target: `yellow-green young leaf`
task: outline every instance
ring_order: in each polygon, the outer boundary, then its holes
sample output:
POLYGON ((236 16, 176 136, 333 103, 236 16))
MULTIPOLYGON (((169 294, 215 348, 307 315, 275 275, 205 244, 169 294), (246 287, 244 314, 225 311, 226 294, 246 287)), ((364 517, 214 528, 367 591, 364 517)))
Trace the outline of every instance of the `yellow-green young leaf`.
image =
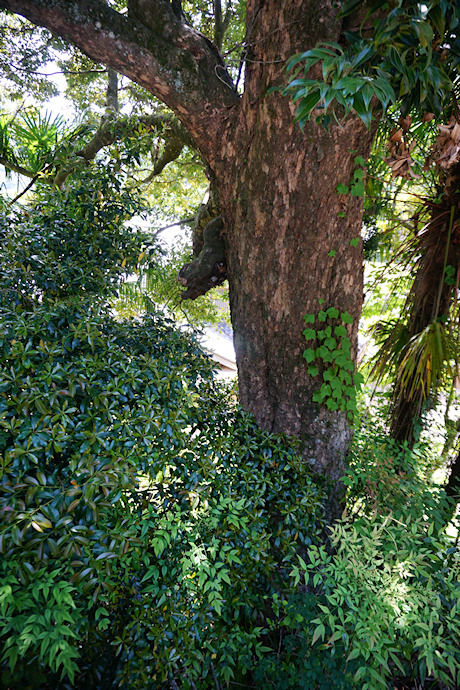
POLYGON ((220 579, 225 581, 226 582, 230 585, 231 585, 231 581, 229 575, 227 571, 226 571, 221 574, 220 575, 220 579))
MULTIPOLYGON (((360 680, 365 674, 367 670, 367 666, 361 666, 356 672, 354 676, 354 681, 356 682, 360 680)), ((349 660, 351 656, 351 653, 348 658, 349 660)), ((359 652, 358 653, 356 656, 358 656, 359 652)), ((356 651, 358 650, 354 650, 352 651, 356 651)))
POLYGON ((46 485, 46 478, 43 472, 39 471, 37 473, 37 479, 39 480, 42 485, 46 485))
POLYGON ((431 674, 434 672, 434 663, 433 656, 431 651, 428 651, 426 655, 426 662, 428 673, 431 674))
POLYGON ((456 671, 455 662, 452 656, 450 654, 447 658, 447 664, 448 662, 449 669, 454 679, 455 679, 456 671))
POLYGON ((298 555, 297 557, 299 562, 304 570, 307 570, 307 566, 305 562, 302 557, 298 555))
POLYGON ((49 529, 53 526, 50 520, 41 515, 37 515, 37 521, 39 521, 40 526, 49 529))
MULTIPOLYGON (((354 659, 358 657, 360 653, 359 649, 355 648, 350 652, 346 660, 347 662, 354 659)), ((355 680, 357 680, 360 678, 357 678, 358 674, 361 669, 358 669, 358 671, 355 675, 355 680)), ((362 673, 361 673, 359 677, 361 677, 362 673)))
POLYGON ((329 639, 327 643, 329 645, 333 644, 336 641, 343 636, 341 631, 336 631, 329 639))
POLYGON ((325 626, 321 623, 322 624, 318 625, 314 632, 312 639, 312 646, 321 636, 321 639, 324 639, 325 631, 325 626))
POLYGON ((401 662, 395 654, 391 652, 389 652, 390 656, 392 660, 401 672, 404 673, 404 669, 401 662))
POLYGON ((294 567, 290 573, 289 575, 294 578, 294 587, 295 585, 296 587, 300 580, 300 576, 299 569, 296 567, 294 567))
POLYGON ((383 656, 377 653, 375 653, 375 657, 380 664, 389 672, 390 672, 390 670, 388 666, 387 660, 383 658, 383 656))

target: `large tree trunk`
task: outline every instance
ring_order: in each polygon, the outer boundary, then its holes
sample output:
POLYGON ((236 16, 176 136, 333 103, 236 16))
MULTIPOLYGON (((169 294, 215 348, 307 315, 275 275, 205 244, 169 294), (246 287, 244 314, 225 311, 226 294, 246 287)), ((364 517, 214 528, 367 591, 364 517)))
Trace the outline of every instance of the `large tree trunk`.
POLYGON ((345 454, 351 437, 350 427, 344 412, 330 412, 311 400, 322 381, 309 375, 302 354, 307 345, 302 333, 305 327, 304 316, 330 306, 349 312, 355 319, 350 331, 354 357, 357 331, 363 296, 361 240, 356 248, 349 241, 360 236, 362 199, 337 194, 338 183, 348 183, 353 176, 355 152, 366 157, 373 137, 356 118, 350 116, 342 126, 332 126, 329 132, 311 122, 303 134, 293 120, 295 109, 288 99, 266 92, 270 86, 285 81, 284 60, 296 52, 307 49, 323 38, 338 40, 338 28, 331 14, 323 10, 319 24, 301 0, 280 3, 272 0, 268 2, 249 3, 248 26, 252 27, 250 60, 247 65, 246 84, 242 105, 229 122, 215 170, 225 227, 231 312, 235 341, 241 405, 254 414, 263 429, 299 437, 305 441, 304 456, 314 469, 336 480, 343 474, 345 454), (337 217, 344 210, 346 218, 337 217))
POLYGON ((145 87, 174 110, 208 163, 213 184, 217 189, 222 217, 241 401, 264 429, 299 437, 304 441, 304 458, 317 470, 335 480, 341 477, 351 432, 345 413, 321 408, 311 400, 322 381, 309 375, 302 354, 306 344, 302 335, 305 314, 317 313, 321 305, 349 312, 355 321, 348 331, 353 344, 352 356, 356 357, 356 336, 362 301, 362 248, 349 243, 360 235, 362 199, 336 193, 337 184, 351 181, 355 155, 367 157, 373 134, 352 114, 329 131, 310 123, 303 134, 293 122, 294 108, 287 98, 268 92, 271 86, 285 83, 284 63, 293 54, 313 47, 320 41, 340 41, 341 22, 336 20, 339 5, 329 0, 251 0, 247 1, 245 83, 243 98, 238 97, 215 46, 183 22, 181 16, 167 0, 134 0, 127 17, 121 15, 99 0, 0 0, 0 6, 16 11, 71 41, 94 59, 102 61, 145 87))

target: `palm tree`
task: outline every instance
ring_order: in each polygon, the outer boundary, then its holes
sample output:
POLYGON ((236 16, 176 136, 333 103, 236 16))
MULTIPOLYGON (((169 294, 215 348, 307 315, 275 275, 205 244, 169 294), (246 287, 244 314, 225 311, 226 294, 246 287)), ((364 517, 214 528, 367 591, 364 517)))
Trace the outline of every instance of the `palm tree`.
POLYGON ((399 442, 406 441, 411 447, 415 440, 415 425, 421 414, 423 401, 434 392, 446 374, 452 376, 451 362, 455 357, 455 344, 451 335, 456 316, 459 265, 460 261, 460 163, 441 174, 442 191, 436 200, 430 200, 425 202, 430 211, 430 219, 416 238, 419 259, 415 277, 406 307, 408 315, 402 342, 406 341, 400 350, 394 392, 390 426, 393 437, 399 442))
MULTIPOLYGON (((401 318, 379 325, 376 330, 380 345, 373 372, 380 374, 390 367, 394 373, 394 379, 390 417, 390 431, 396 442, 413 447, 417 437, 417 428, 421 415, 424 401, 436 392, 441 382, 451 380, 457 376, 457 330, 459 313, 457 300, 460 270, 460 122, 453 115, 448 124, 439 126, 439 134, 429 156, 428 164, 435 163, 438 171, 438 186, 436 197, 423 200, 424 212, 428 219, 411 242, 411 256, 417 256, 415 277, 401 318)), ((460 473, 460 452, 452 463, 446 491, 451 498, 458 494, 460 473)))

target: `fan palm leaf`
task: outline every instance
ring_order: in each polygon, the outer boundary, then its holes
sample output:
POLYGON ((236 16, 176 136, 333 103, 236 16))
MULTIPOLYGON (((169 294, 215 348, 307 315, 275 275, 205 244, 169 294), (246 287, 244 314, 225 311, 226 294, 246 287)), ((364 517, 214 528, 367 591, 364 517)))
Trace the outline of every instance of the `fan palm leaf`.
POLYGON ((445 323, 437 321, 431 323, 419 333, 411 338, 401 352, 403 355, 398 368, 397 379, 400 391, 409 400, 413 400, 421 395, 425 400, 431 391, 446 375, 453 376, 452 358, 456 347, 445 323))
POLYGON ((379 347, 378 351, 373 358, 373 365, 370 375, 380 380, 392 374, 397 374, 403 354, 405 348, 409 340, 409 332, 407 324, 399 319, 390 319, 386 321, 382 321, 374 328, 373 335, 379 347))

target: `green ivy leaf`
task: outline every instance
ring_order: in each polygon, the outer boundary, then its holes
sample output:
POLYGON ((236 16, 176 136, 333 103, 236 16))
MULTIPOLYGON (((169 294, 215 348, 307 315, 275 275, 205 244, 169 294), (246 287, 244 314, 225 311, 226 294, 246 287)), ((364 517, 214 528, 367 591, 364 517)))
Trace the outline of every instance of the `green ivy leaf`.
POLYGON ((355 374, 353 378, 353 382, 356 389, 360 389, 361 387, 364 382, 364 378, 362 374, 358 372, 358 373, 355 374))
POLYGON ((364 186, 363 182, 355 182, 351 187, 351 195, 357 197, 363 197, 364 195, 364 186))
POLYGON ((350 373, 343 369, 341 369, 338 374, 340 378, 345 384, 349 385, 352 381, 350 373))
POLYGON ((334 307, 329 307, 326 311, 327 316, 330 318, 338 318, 339 314, 339 310, 334 307))
POLYGON ((316 357, 315 352, 312 348, 307 348, 303 353, 303 358, 308 362, 306 363, 310 363, 314 361, 316 357))
POLYGON ((341 394, 343 387, 343 386, 342 382, 338 376, 336 376, 331 379, 330 384, 332 389, 337 391, 338 390, 341 394))

